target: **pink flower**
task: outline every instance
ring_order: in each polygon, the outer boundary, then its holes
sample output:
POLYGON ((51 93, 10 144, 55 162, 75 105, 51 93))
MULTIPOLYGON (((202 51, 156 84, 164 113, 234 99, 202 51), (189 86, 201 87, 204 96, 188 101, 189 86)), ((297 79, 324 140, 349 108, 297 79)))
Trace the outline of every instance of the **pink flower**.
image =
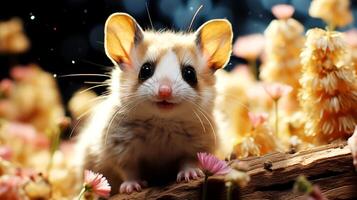
POLYGON ((103 197, 107 197, 110 195, 111 187, 108 182, 106 178, 101 174, 97 173, 93 173, 95 172, 89 170, 85 170, 84 175, 84 186, 86 191, 92 192, 97 195, 103 197))
POLYGON ((308 199, 309 200, 328 200, 322 193, 322 191, 321 191, 319 186, 315 185, 314 185, 312 189, 312 191, 309 196, 308 199))
POLYGON ((27 144, 33 145, 33 146, 41 149, 45 149, 49 147, 49 142, 48 138, 44 135, 40 133, 38 133, 34 127, 32 125, 28 124, 15 122, 12 122, 6 125, 6 127, 5 132, 12 136, 13 136, 22 140, 27 144))
POLYGON ((14 85, 13 81, 12 81, 9 79, 4 79, 0 81, 0 93, 4 93, 7 96, 12 92, 14 85))
POLYGON ((295 182, 294 187, 293 185, 293 190, 296 194, 298 192, 303 193, 307 196, 306 200, 328 200, 323 194, 321 191, 319 186, 318 185, 314 185, 309 181, 304 176, 300 175, 295 182))
POLYGON ((16 176, 22 178, 22 179, 26 179, 30 177, 32 177, 38 175, 38 171, 37 173, 34 169, 29 168, 25 168, 21 167, 22 168, 18 167, 20 168, 16 168, 15 173, 16 176))
POLYGON ((7 146, 0 146, 0 157, 3 159, 7 160, 11 160, 13 152, 11 148, 7 146))
POLYGON ((219 159, 213 155, 212 154, 199 152, 197 155, 200 165, 202 169, 205 173, 207 175, 224 175, 230 172, 231 170, 231 169, 225 161, 219 159))
POLYGON ((348 44, 353 47, 357 47, 357 29, 353 28, 355 29, 351 29, 346 32, 345 33, 345 39, 348 44))
POLYGON ((266 113, 255 113, 249 112, 248 115, 251 122, 254 128, 255 128, 260 125, 264 123, 264 121, 265 123, 268 117, 268 114, 266 113))
POLYGON ((254 76, 250 69, 249 70, 249 66, 245 64, 239 64, 234 67, 234 68, 231 72, 238 76, 239 77, 253 81, 254 80, 255 80, 254 76))
POLYGON ((271 98, 275 101, 279 100, 281 97, 286 95, 290 93, 293 89, 291 86, 283 84, 277 83, 273 83, 269 84, 266 84, 263 86, 265 90, 271 98))
POLYGON ((357 171, 357 125, 353 134, 350 138, 349 138, 347 142, 349 147, 351 150, 351 151, 353 158, 353 163, 357 171))
POLYGON ((33 77, 35 74, 34 66, 33 68, 32 65, 28 65, 30 66, 17 66, 11 69, 10 71, 10 75, 13 79, 18 80, 24 80, 33 77))
POLYGON ((290 18, 293 14, 295 10, 293 6, 285 4, 279 4, 274 6, 273 6, 271 11, 276 18, 281 19, 286 19, 290 18))
POLYGON ((243 36, 238 38, 235 42, 233 48, 233 54, 239 57, 244 58, 248 60, 255 60, 262 52, 264 48, 265 39, 263 35, 261 34, 250 34, 252 35, 243 36))
POLYGON ((19 193, 20 188, 23 183, 23 181, 20 177, 14 176, 8 176, 4 175, 0 180, 0 199, 7 200, 21 200, 22 198, 19 193))

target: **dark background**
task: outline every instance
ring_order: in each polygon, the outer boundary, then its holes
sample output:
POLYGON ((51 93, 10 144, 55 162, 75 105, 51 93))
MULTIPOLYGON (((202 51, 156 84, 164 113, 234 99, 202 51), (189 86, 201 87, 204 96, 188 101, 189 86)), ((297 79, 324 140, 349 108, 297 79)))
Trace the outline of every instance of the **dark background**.
MULTIPOLYGON (((23 20, 25 30, 31 42, 31 49, 26 53, 19 55, 0 55, 0 78, 6 77, 11 66, 18 64, 37 63, 46 70, 57 75, 80 73, 104 73, 111 64, 105 55, 103 41, 103 26, 107 17, 113 12, 127 12, 135 18, 143 28, 151 28, 145 7, 147 1, 155 29, 163 29, 186 30, 193 14, 201 3, 205 5, 195 20, 194 28, 198 27, 204 22, 213 18, 227 18, 232 22, 235 35, 235 38, 241 35, 259 32, 263 32, 266 27, 273 18, 270 10, 273 5, 280 3, 292 4, 296 10, 294 17, 308 28, 325 26, 321 20, 308 17, 308 8, 311 0, 189 0, 88 0, 56 0, 38 1, 2 0, 0 7, 0 20, 7 20, 13 17, 19 17, 23 20)), ((65 102, 69 99, 72 93, 80 87, 84 85, 83 81, 96 81, 104 79, 95 77, 58 78, 61 91, 65 102)), ((232 56, 228 69, 245 60, 232 56)), ((355 20, 357 17, 357 8, 356 1, 352 1, 352 8, 354 12, 355 20)), ((355 22, 344 29, 355 27, 357 23, 355 22)), ((99 89, 97 93, 103 91, 99 89)))

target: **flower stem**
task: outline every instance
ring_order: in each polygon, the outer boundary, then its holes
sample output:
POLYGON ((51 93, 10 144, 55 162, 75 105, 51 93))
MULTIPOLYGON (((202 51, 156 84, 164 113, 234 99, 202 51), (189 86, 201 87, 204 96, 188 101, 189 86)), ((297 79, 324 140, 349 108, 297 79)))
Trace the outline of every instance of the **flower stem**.
POLYGON ((327 30, 330 31, 334 31, 336 27, 333 23, 329 23, 327 27, 327 30))
POLYGON ((279 118, 278 113, 278 100, 274 100, 275 114, 275 135, 278 137, 279 136, 278 131, 279 131, 278 126, 278 122, 279 118))
POLYGON ((258 79, 257 67, 257 63, 256 59, 249 59, 248 61, 249 67, 254 77, 254 78, 258 79))
POLYGON ((53 158, 55 153, 58 149, 60 144, 60 137, 61 131, 58 126, 56 126, 53 128, 53 132, 51 134, 50 141, 51 139, 50 154, 50 160, 48 166, 48 173, 51 169, 53 164, 53 158))
POLYGON ((231 200, 232 192, 232 184, 233 186, 232 182, 228 182, 226 183, 227 189, 227 194, 226 192, 227 197, 226 195, 227 199, 227 200, 231 200))
POLYGON ((203 189, 202 200, 206 200, 207 192, 208 179, 208 175, 206 173, 205 175, 204 184, 203 185, 203 189))
POLYGON ((79 195, 78 200, 81 200, 83 196, 86 191, 86 187, 83 187, 79 195))

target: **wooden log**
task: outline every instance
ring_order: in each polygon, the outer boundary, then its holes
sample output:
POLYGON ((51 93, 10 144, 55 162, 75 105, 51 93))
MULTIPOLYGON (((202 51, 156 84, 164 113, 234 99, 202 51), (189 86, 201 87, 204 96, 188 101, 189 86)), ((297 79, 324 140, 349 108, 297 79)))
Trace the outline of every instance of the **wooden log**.
MULTIPOLYGON (((279 200, 296 199, 307 199, 301 194, 292 193, 293 184, 299 175, 304 175, 312 182, 319 185, 323 194, 330 199, 357 199, 357 174, 352 163, 352 156, 349 148, 344 144, 332 144, 313 148, 309 150, 299 152, 294 154, 284 153, 273 153, 259 157, 252 157, 242 160, 249 165, 248 173, 252 179, 247 186, 240 188, 235 188, 232 193, 232 199, 275 199, 279 200)), ((128 195, 119 195, 112 197, 112 200, 159 199, 179 200, 180 199, 200 199, 202 187, 202 180, 198 180, 187 183, 176 183, 163 187, 154 187, 145 189, 141 192, 128 195)), ((222 176, 209 177, 208 188, 208 198, 213 200, 226 199, 226 193, 225 184, 222 176)))

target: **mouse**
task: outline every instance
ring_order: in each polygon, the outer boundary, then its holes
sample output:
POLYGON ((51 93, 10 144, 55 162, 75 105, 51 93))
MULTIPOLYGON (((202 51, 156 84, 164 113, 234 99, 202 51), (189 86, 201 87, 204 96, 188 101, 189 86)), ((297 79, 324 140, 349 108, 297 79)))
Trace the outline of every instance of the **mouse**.
POLYGON ((152 183, 159 182, 167 177, 171 180, 186 181, 197 179, 205 175, 199 168, 197 157, 198 152, 215 153, 219 145, 219 139, 216 133, 216 126, 213 115, 215 96, 215 72, 225 66, 229 60, 231 54, 233 33, 231 23, 226 19, 214 19, 206 22, 195 31, 177 32, 169 30, 143 30, 133 17, 125 13, 114 13, 107 18, 105 25, 104 44, 106 54, 113 64, 108 82, 109 94, 93 108, 88 121, 78 137, 75 161, 81 169, 88 169, 103 174, 108 180, 112 188, 111 194, 139 192, 152 183))

